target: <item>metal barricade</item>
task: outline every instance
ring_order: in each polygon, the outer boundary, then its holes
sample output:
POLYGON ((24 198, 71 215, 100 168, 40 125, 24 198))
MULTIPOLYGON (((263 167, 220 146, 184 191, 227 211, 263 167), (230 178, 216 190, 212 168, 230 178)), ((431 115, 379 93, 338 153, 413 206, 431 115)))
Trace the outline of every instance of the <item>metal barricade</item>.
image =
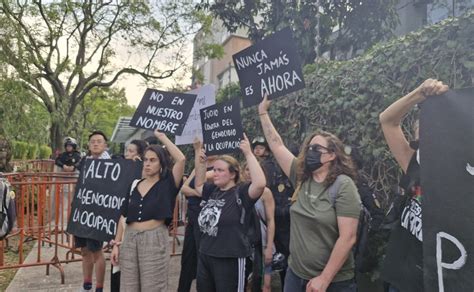
MULTIPOLYGON (((77 180, 76 173, 58 173, 50 172, 42 173, 31 172, 27 173, 20 173, 6 174, 5 176, 10 182, 16 194, 15 199, 17 214, 16 230, 8 235, 6 239, 0 241, 0 270, 46 265, 46 275, 49 275, 50 266, 54 266, 59 270, 61 277, 61 283, 65 284, 65 276, 62 264, 81 260, 79 251, 75 250, 73 236, 66 232, 68 220, 71 213, 71 205, 77 180), (5 248, 9 247, 9 240, 16 236, 18 240, 18 262, 11 264, 6 264, 4 260, 5 248), (37 241, 36 249, 37 254, 36 259, 33 263, 24 263, 24 243, 28 241, 37 241), (47 259, 42 256, 42 248, 47 244, 55 249, 52 257, 47 259), (65 256, 60 257, 59 248, 67 249, 65 256)), ((180 255, 176 250, 176 244, 180 244, 178 236, 185 236, 178 231, 180 227, 185 225, 185 200, 180 194, 176 200, 171 224, 169 228, 169 235, 173 238, 171 256, 180 255)), ((105 251, 111 251, 106 246, 105 251)))

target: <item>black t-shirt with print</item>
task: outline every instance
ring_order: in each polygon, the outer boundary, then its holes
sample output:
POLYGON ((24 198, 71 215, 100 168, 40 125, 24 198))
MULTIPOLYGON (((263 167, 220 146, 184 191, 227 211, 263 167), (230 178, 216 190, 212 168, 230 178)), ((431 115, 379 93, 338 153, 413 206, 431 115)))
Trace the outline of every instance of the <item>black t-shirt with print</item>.
POLYGON ((422 200, 419 176, 420 168, 419 164, 416 158, 418 153, 415 153, 410 162, 406 173, 402 179, 400 185, 405 189, 406 199, 401 207, 401 214, 399 222, 392 231, 387 248, 382 271, 382 278, 403 292, 423 292, 423 267, 422 224, 422 200))
POLYGON ((214 185, 206 183, 203 187, 202 196, 202 209, 199 215, 198 220, 199 225, 202 235, 200 242, 200 252, 206 255, 217 257, 234 258, 242 258, 251 255, 251 250, 247 235, 251 211, 256 201, 250 198, 248 193, 250 183, 245 183, 239 184, 225 191, 221 190, 214 185), (243 208, 245 212, 244 224, 241 224, 240 220, 243 208), (236 191, 241 201, 241 207, 237 202, 236 191))

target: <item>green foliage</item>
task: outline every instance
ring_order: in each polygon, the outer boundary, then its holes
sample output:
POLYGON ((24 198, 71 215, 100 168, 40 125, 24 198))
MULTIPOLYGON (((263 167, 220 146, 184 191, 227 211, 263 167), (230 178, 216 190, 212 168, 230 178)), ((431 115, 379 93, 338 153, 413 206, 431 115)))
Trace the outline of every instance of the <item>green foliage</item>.
POLYGON ((33 143, 34 144, 28 144, 27 149, 27 159, 31 160, 32 159, 37 159, 38 155, 38 151, 39 151, 38 145, 33 143))
POLYGON ((47 159, 51 158, 52 153, 52 149, 48 146, 46 145, 42 145, 40 146, 39 147, 39 151, 38 158, 41 159, 47 159))
POLYGON ((27 142, 17 141, 13 141, 12 143, 13 155, 13 159, 22 160, 23 160, 27 159, 28 151, 29 150, 27 142))
POLYGON ((16 80, 24 83, 26 88, 43 104, 49 115, 50 142, 55 148, 61 146, 63 137, 71 127, 71 118, 88 93, 93 89, 110 87, 126 74, 138 75, 146 80, 160 80, 168 78, 185 66, 187 59, 183 49, 190 37, 201 28, 200 22, 204 22, 204 27, 209 27, 209 18, 201 11, 194 11, 194 1, 98 1, 16 1, 3 1, 0 5, 0 64, 6 64, 16 80))
POLYGON ((210 44, 204 44, 200 46, 199 47, 194 53, 194 58, 196 59, 200 59, 206 56, 211 59, 221 59, 224 55, 225 54, 224 49, 222 45, 213 43, 208 43, 210 44))
POLYGON ((28 141, 45 144, 49 142, 48 128, 50 120, 49 115, 45 107, 36 99, 33 96, 24 85, 24 84, 12 78, 0 76, 0 133, 3 133, 7 139, 12 140, 28 141))
MULTIPOLYGON (((391 186, 397 183, 400 171, 384 140, 379 123, 378 116, 388 105, 417 87, 423 81, 428 78, 436 78, 446 83, 452 88, 459 88, 473 86, 474 78, 474 37, 474 10, 457 19, 450 19, 397 39, 376 46, 359 58, 344 62, 328 61, 306 66, 305 71, 306 88, 272 103, 271 112, 272 120, 287 145, 300 145, 308 134, 318 129, 323 129, 338 135, 346 144, 358 147, 365 160, 365 165, 362 174, 380 190, 389 195, 391 186)), ((261 133, 261 128, 254 126, 259 123, 256 108, 250 108, 243 111, 244 128, 250 138, 261 133)), ((410 127, 416 113, 414 112, 407 117, 403 126, 406 132, 410 137, 410 127)))
POLYGON ((240 86, 239 82, 233 82, 218 90, 216 94, 216 103, 224 102, 235 98, 239 98, 241 95, 240 86))
MULTIPOLYGON (((110 139, 119 117, 128 116, 132 116, 136 109, 135 107, 128 105, 124 89, 119 89, 111 88, 109 89, 94 89, 85 97, 84 101, 80 104, 76 113, 72 119, 74 122, 71 128, 67 133, 67 136, 71 136, 77 138, 80 146, 86 146, 88 134, 94 130, 102 130, 107 136, 110 139)), ((113 147, 115 145, 108 145, 113 147)))
POLYGON ((294 29, 295 39, 298 43, 299 52, 304 64, 312 63, 316 56, 315 50, 318 33, 317 26, 319 14, 319 48, 320 52, 330 51, 331 59, 335 57, 337 51, 354 51, 367 48, 390 35, 398 22, 398 15, 395 7, 399 0, 385 0, 363 1, 354 0, 340 1, 320 1, 319 8, 316 0, 286 1, 288 0, 266 1, 261 0, 249 1, 231 0, 210 2, 205 0, 197 7, 207 9, 222 20, 227 30, 234 32, 239 28, 245 28, 249 30, 249 37, 254 41, 260 40, 265 36, 288 26, 294 29))

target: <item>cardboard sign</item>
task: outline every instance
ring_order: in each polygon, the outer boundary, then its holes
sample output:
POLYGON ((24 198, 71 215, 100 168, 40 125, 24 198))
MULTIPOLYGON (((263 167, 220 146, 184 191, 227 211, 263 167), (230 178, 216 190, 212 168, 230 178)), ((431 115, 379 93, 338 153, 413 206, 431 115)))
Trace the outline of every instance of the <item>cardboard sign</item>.
POLYGON ((430 97, 422 104, 420 120, 420 160, 423 207, 423 245, 424 291, 474 291, 474 152, 474 88, 450 91, 441 96, 430 97))
POLYGON ((102 241, 107 241, 114 239, 120 214, 120 209, 128 193, 130 186, 134 179, 141 177, 142 163, 123 159, 87 159, 80 173, 72 203, 71 215, 68 222, 67 232, 77 236, 102 241))
POLYGON ((276 98, 301 89, 305 87, 301 65, 301 63, 290 28, 285 28, 260 42, 233 55, 234 64, 239 78, 244 107, 246 107, 260 103, 265 93, 268 94, 270 99, 276 98))
POLYGON ((145 93, 130 123, 130 126, 151 130, 159 129, 160 131, 172 134, 179 135, 182 133, 185 124, 196 99, 196 95, 192 94, 176 93, 160 91, 148 88, 145 93))
POLYGON ((200 113, 200 109, 210 106, 215 104, 215 86, 211 84, 205 85, 197 89, 193 90, 187 93, 193 94, 197 94, 196 100, 181 135, 176 135, 175 140, 175 144, 178 145, 192 144, 196 136, 202 141, 203 140, 200 113))
POLYGON ((243 131, 240 110, 240 103, 239 99, 235 99, 228 102, 217 104, 200 110, 201 120, 203 132, 203 142, 206 155, 213 155, 231 153, 239 150, 240 142, 243 137, 243 131))

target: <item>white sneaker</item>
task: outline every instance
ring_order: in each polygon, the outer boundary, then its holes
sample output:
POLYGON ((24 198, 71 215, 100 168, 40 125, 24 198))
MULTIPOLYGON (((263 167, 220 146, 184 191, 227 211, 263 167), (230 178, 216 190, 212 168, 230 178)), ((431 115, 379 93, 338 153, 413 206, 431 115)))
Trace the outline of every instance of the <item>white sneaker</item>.
POLYGON ((93 291, 91 287, 91 289, 84 289, 84 287, 81 287, 79 291, 80 292, 92 292, 93 291))

